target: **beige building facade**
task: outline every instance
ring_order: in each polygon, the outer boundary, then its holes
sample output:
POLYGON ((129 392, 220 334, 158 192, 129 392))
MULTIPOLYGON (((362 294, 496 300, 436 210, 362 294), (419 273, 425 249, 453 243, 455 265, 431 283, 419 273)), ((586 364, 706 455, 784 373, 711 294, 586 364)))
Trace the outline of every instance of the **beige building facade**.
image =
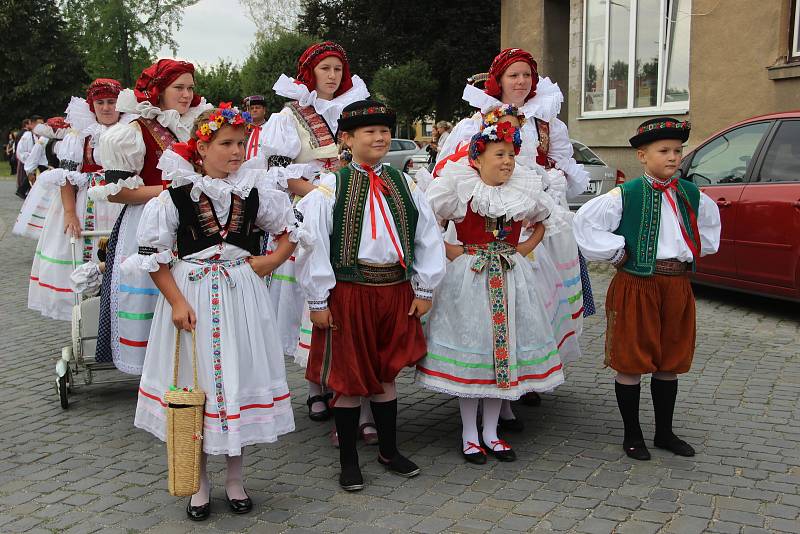
POLYGON ((650 117, 667 115, 690 120, 694 127, 687 146, 694 147, 711 134, 732 123, 761 114, 800 109, 800 0, 502 0, 501 47, 524 47, 538 60, 540 74, 558 83, 566 95, 560 118, 568 124, 571 137, 591 147, 610 165, 622 169, 629 177, 641 171, 628 142, 637 125, 650 117))

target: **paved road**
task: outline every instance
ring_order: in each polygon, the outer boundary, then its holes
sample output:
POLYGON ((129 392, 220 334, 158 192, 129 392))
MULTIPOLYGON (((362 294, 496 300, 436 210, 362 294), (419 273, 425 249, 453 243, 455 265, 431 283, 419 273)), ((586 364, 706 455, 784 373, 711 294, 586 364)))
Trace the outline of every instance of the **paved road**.
MULTIPOLYGON (((68 411, 62 411, 55 396, 53 361, 70 338, 68 324, 43 319, 26 309, 27 278, 35 243, 9 235, 19 205, 10 182, 0 182, 0 254, 5 260, 0 290, 0 402, 4 409, 0 438, 0 531, 5 532, 236 532, 459 532, 560 531, 583 532, 800 532, 800 318, 796 306, 719 291, 698 290, 699 343, 692 371, 681 380, 675 427, 699 450, 696 458, 684 459, 654 449, 652 462, 633 463, 620 451, 621 429, 609 371, 602 368, 603 317, 589 320, 583 339, 584 357, 567 369, 567 383, 545 399, 539 408, 517 408, 527 427, 524 433, 509 438, 521 459, 510 464, 465 465, 459 454, 460 421, 455 400, 417 388, 408 372, 401 377, 401 448, 423 467, 422 475, 409 481, 389 474, 373 460, 375 448, 360 453, 368 489, 354 495, 338 490, 337 455, 325 439, 330 425, 313 423, 305 416, 301 371, 292 363, 287 364, 296 410, 298 430, 270 446, 249 447, 245 459, 248 491, 255 501, 254 513, 235 517, 225 510, 222 461, 213 461, 213 520, 200 526, 185 519, 185 500, 172 498, 166 491, 164 446, 132 425, 136 385, 97 385, 76 394, 68 411)), ((649 396, 643 394, 644 434, 652 435, 652 411, 649 396)), ((600 302, 610 277, 607 270, 596 269, 594 279, 600 302)))

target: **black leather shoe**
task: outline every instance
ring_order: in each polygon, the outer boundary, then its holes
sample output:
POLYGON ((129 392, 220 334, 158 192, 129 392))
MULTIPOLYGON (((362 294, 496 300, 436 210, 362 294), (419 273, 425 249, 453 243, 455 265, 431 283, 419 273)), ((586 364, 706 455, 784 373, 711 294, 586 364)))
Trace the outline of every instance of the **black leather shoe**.
POLYGON ((511 419, 507 419, 499 418, 498 429, 502 431, 518 433, 524 431, 524 425, 522 421, 517 418, 511 419))
POLYGON ((633 459, 643 461, 647 461, 651 459, 651 456, 643 440, 637 440, 628 443, 624 442, 623 444, 623 448, 627 456, 633 459))
POLYGON ((308 413, 310 420, 318 422, 327 421, 332 416, 328 404, 327 397, 323 395, 318 395, 307 398, 308 413), (323 403, 325 407, 324 410, 316 412, 311 410, 314 403, 323 403))
POLYGON ((356 491, 364 489, 364 483, 362 474, 358 465, 346 465, 348 466, 343 466, 339 478, 339 483, 342 488, 347 491, 356 491))
POLYGON ((687 443, 674 435, 666 439, 660 439, 658 438, 654 439, 654 446, 658 448, 668 450, 674 453, 674 454, 686 457, 693 457, 695 454, 695 450, 687 443))
POLYGON ((473 443, 468 442, 468 446, 466 450, 462 450, 462 455, 467 462, 472 463, 478 465, 483 465, 487 463, 487 455, 485 449, 473 443), (477 452, 466 452, 474 449, 477 452))
POLYGON ((505 462, 511 462, 517 460, 516 454, 509 444, 502 440, 498 440, 491 443, 489 447, 487 447, 487 451, 493 455, 498 461, 505 462), (491 447, 498 444, 502 444, 505 448, 499 450, 495 450, 491 447))
POLYGON ((253 506, 252 501, 249 496, 244 499, 230 499, 226 493, 226 499, 230 508, 231 512, 235 514, 245 514, 251 511, 253 506))
POLYGON ((398 453, 389 461, 378 455, 378 462, 386 467, 390 471, 401 476, 408 478, 414 477, 420 473, 420 468, 415 463, 398 453))
POLYGON ((199 506, 191 506, 191 497, 187 504, 187 508, 186 510, 188 518, 193 521, 204 521, 209 518, 210 514, 210 500, 209 502, 199 506))
POLYGON ((536 392, 529 392, 521 396, 520 401, 521 403, 527 406, 539 406, 541 403, 541 399, 540 395, 536 392))

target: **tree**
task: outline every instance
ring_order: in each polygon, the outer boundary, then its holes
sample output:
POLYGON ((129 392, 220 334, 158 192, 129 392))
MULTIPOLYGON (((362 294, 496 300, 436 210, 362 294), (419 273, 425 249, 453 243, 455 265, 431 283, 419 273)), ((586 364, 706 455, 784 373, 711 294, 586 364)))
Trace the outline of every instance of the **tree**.
POLYGON ((22 119, 33 114, 48 116, 62 115, 71 95, 84 94, 89 81, 86 71, 74 44, 75 40, 64 28, 64 21, 54 0, 0 0, 0 95, 0 107, 3 111, 0 126, 4 129, 18 127, 22 119))
POLYGON ((260 94, 265 96, 268 111, 279 111, 287 100, 277 95, 272 91, 272 87, 282 73, 294 77, 297 69, 297 60, 307 47, 317 41, 313 38, 304 34, 282 33, 276 39, 259 38, 254 45, 253 50, 241 69, 241 84, 242 90, 246 95, 260 94))
MULTIPOLYGON (((449 120, 468 111, 468 105, 461 100, 463 86, 470 75, 487 70, 500 47, 500 0, 486 0, 482 2, 459 2, 449 1, 433 3, 423 0, 410 0, 403 2, 392 0, 305 0, 298 27, 300 31, 338 42, 347 50, 354 72, 363 77, 369 84, 377 71, 383 67, 402 64, 414 59, 420 59, 430 66, 432 79, 436 85, 433 107, 438 118, 449 120)), ((414 84, 420 81, 415 79, 408 82, 414 84)))
POLYGON ((295 31, 301 8, 301 0, 240 0, 258 29, 259 36, 266 39, 275 39, 283 33, 295 31))
POLYGON ((198 0, 166 0, 154 2, 150 0, 61 0, 62 8, 70 28, 79 38, 79 44, 93 77, 113 77, 120 80, 125 86, 131 86, 140 73, 152 60, 150 52, 167 45, 175 54, 177 46, 173 36, 181 26, 183 11, 186 7, 196 4, 198 0))
POLYGON ((210 102, 217 105, 221 102, 231 102, 235 105, 241 105, 244 96, 241 86, 241 78, 239 68, 232 63, 221 59, 217 64, 207 67, 198 67, 195 72, 195 85, 196 91, 210 102))
POLYGON ((376 96, 390 106, 397 114, 399 123, 404 126, 407 132, 413 122, 429 114, 433 106, 433 99, 436 89, 436 84, 431 76, 429 66, 422 60, 412 60, 404 64, 393 67, 383 67, 376 72, 373 79, 372 88, 376 96))

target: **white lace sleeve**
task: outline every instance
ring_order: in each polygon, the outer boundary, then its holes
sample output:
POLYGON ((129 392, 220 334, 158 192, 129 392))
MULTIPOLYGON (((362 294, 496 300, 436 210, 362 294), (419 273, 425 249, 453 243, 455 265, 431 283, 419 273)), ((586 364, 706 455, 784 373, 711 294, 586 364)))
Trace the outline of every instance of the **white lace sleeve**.
POLYGON ((719 208, 715 202, 707 195, 701 192, 698 217, 698 229, 700 234, 701 246, 700 257, 716 253, 720 247, 721 222, 719 208))
POLYGON ((33 147, 27 155, 27 159, 24 160, 24 169, 27 175, 28 174, 32 173, 37 167, 39 163, 43 158, 45 151, 46 139, 42 138, 32 146, 33 147))
POLYGON ((95 200, 106 200, 109 196, 118 194, 123 188, 135 189, 145 184, 139 174, 144 165, 146 147, 138 123, 133 122, 128 124, 118 124, 107 130, 99 139, 99 156, 105 167, 107 185, 92 187, 89 191, 89 196, 95 200), (121 171, 131 174, 118 180, 109 182, 115 171, 121 171))
POLYGON ((261 134, 264 138, 263 147, 266 157, 275 156, 283 156, 293 160, 298 156, 301 150, 301 142, 298 134, 295 120, 285 109, 279 113, 273 113, 268 120, 261 134))
POLYGON ((332 173, 320 176, 320 182, 316 189, 305 196, 296 207, 303 219, 301 226, 310 233, 313 243, 311 247, 296 251, 295 256, 296 277, 311 310, 323 310, 327 308, 327 301, 330 291, 337 284, 330 260, 330 235, 333 222, 333 208, 335 200, 336 177, 332 173))
POLYGON ((294 210, 287 194, 274 188, 273 184, 268 180, 260 180, 256 185, 259 195, 259 207, 255 225, 275 236, 284 232, 289 233, 289 240, 294 243, 298 243, 301 247, 311 246, 313 241, 311 234, 300 225, 295 215, 294 210))
POLYGON ((619 251, 625 247, 625 238, 613 233, 619 226, 621 220, 623 207, 621 190, 617 187, 607 193, 589 201, 581 207, 575 215, 573 223, 573 229, 576 241, 587 260, 596 261, 608 261, 615 257, 619 251))
POLYGON ((466 216, 466 204, 460 201, 459 197, 455 188, 454 175, 450 173, 443 172, 440 176, 432 181, 425 192, 430 207, 436 218, 440 221, 451 221, 460 222, 466 216))
POLYGON ((414 186, 410 178, 405 175, 412 188, 412 197, 419 213, 414 242, 414 256, 412 284, 417 298, 428 300, 433 299, 433 291, 444 278, 447 264, 443 237, 435 215, 426 197, 424 192, 414 186))
POLYGON ((567 198, 572 198, 580 194, 587 189, 589 178, 589 173, 584 169, 583 165, 577 163, 573 157, 574 151, 569 136, 567 127, 561 120, 554 118, 550 123, 550 146, 549 155, 555 162, 556 168, 562 170, 566 176, 567 180, 567 185, 566 194, 567 198))
POLYGON ((127 258, 122 265, 124 271, 140 269, 150 272, 158 271, 160 264, 169 264, 173 258, 173 249, 175 245, 179 220, 177 209, 171 199, 169 191, 164 191, 156 197, 148 201, 144 208, 137 232, 138 253, 127 258))

